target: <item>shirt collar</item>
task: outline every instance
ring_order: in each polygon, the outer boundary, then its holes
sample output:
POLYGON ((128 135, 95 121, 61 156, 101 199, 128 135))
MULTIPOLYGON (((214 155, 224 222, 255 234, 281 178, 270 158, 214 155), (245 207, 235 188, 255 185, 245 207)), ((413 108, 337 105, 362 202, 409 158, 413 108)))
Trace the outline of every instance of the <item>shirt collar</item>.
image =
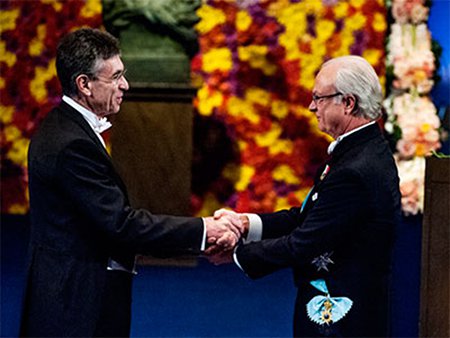
POLYGON ((376 121, 372 121, 352 130, 346 133, 339 136, 335 141, 331 142, 329 146, 327 151, 330 156, 334 150, 339 143, 346 137, 358 131, 375 123, 376 123, 376 121))
POLYGON ((113 125, 108 121, 106 117, 100 118, 92 112, 87 109, 79 104, 71 98, 63 94, 62 100, 79 112, 85 119, 94 131, 99 134, 108 129, 113 125))

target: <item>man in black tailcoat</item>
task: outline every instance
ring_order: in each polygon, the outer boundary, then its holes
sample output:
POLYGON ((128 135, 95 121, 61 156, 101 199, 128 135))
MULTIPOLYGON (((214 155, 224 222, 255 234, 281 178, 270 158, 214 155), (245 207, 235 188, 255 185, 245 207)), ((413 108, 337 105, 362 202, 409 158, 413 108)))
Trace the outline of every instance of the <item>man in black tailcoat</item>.
POLYGON ((20 336, 43 337, 122 337, 130 335, 132 277, 134 273, 135 255, 139 253, 157 256, 172 256, 180 254, 200 254, 207 243, 217 243, 223 246, 234 245, 240 234, 240 222, 229 218, 221 222, 208 218, 179 217, 164 215, 155 215, 144 209, 135 209, 130 205, 126 188, 115 169, 105 148, 101 133, 111 125, 106 116, 118 113, 128 86, 117 40, 106 32, 86 28, 69 33, 58 46, 56 62, 57 72, 64 94, 60 105, 48 114, 31 140, 28 160, 31 221, 30 255, 20 336))
MULTIPOLYGON (((382 90, 376 73, 367 61, 357 56, 346 56, 330 60, 323 65, 316 78, 310 109, 317 117, 319 129, 335 138, 328 150, 331 159, 318 171, 314 186, 302 206, 269 214, 239 214, 248 228, 245 241, 234 249, 234 260, 250 278, 259 278, 283 268, 292 268, 298 292, 295 305, 294 324, 294 337, 386 337, 388 333, 388 278, 394 230, 400 211, 399 179, 392 154, 376 121, 381 117, 382 90)), ((232 211, 218 210, 214 216, 232 215, 232 211)), ((212 257, 213 262, 224 258, 225 252, 212 257)))

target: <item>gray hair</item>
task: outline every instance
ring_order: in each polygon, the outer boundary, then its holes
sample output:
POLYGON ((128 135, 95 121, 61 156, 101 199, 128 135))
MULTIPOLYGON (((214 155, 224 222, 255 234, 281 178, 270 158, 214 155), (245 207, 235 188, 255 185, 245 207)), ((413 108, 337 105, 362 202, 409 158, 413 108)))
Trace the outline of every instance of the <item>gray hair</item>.
POLYGON ((352 94, 356 97, 357 105, 353 113, 355 116, 373 120, 380 118, 382 114, 382 102, 383 98, 382 89, 377 74, 371 65, 363 57, 352 55, 348 55, 331 59, 323 64, 322 68, 328 65, 336 64, 337 68, 335 87, 336 91, 345 95, 352 94))
POLYGON ((103 61, 120 54, 119 43, 117 39, 108 33, 98 29, 82 28, 81 29, 71 32, 62 38, 57 48, 56 67, 59 80, 64 94, 72 97, 78 94, 78 90, 75 80, 81 73, 91 77, 95 75, 103 65, 103 61))

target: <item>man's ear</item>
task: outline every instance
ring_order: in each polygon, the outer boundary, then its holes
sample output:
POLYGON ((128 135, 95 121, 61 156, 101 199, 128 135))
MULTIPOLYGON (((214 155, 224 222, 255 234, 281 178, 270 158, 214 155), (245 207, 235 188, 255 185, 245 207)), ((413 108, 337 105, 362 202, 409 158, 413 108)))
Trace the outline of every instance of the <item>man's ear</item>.
POLYGON ((344 96, 344 98, 345 114, 353 114, 354 110, 355 112, 357 108, 357 100, 355 96, 351 94, 344 96))
POLYGON ((80 74, 75 80, 76 86, 77 84, 78 91, 82 94, 86 96, 90 96, 91 94, 91 82, 88 76, 84 74, 80 74))

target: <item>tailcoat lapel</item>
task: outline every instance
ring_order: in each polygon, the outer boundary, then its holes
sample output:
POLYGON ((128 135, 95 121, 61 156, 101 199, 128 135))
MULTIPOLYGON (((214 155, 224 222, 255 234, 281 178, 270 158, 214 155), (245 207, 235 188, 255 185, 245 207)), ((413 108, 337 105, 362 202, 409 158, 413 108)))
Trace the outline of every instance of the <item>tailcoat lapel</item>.
POLYGON ((111 158, 109 154, 89 124, 84 118, 81 114, 72 107, 63 101, 62 101, 59 107, 61 112, 65 118, 69 119, 81 127, 88 137, 100 148, 101 152, 104 156, 104 159, 109 162, 109 163, 113 169, 111 173, 112 173, 115 179, 122 190, 125 194, 125 196, 128 196, 126 187, 122 179, 116 171, 111 158))

